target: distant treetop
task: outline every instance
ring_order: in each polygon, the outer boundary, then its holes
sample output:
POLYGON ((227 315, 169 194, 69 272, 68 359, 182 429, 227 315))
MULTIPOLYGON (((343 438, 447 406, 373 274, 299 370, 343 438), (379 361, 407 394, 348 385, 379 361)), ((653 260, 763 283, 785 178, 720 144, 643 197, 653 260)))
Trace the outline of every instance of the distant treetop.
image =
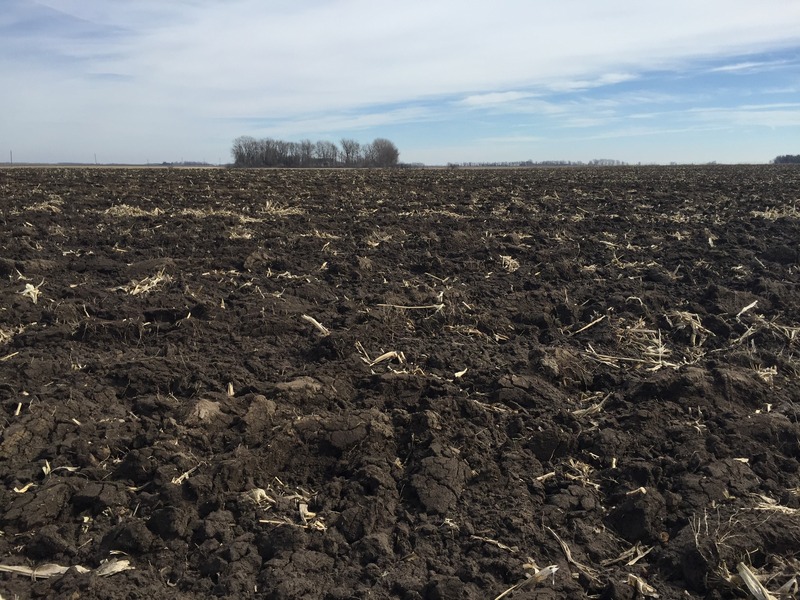
POLYGON ((773 161, 774 164, 800 164, 800 155, 783 155, 775 158, 773 161))
POLYGON ((235 139, 231 150, 235 167, 368 167, 394 167, 398 165, 399 151, 393 142, 383 138, 377 138, 372 143, 362 144, 353 139, 341 139, 341 150, 335 143, 323 140, 315 142, 306 139, 299 142, 289 142, 268 138, 258 139, 248 136, 243 136, 235 139))

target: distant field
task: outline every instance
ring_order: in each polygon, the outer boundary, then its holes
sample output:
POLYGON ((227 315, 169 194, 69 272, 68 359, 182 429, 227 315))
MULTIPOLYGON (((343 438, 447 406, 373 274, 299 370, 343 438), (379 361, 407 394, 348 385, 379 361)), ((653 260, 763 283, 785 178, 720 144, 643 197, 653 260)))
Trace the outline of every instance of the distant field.
POLYGON ((500 598, 526 598, 743 597, 752 572, 774 593, 798 573, 800 333, 800 170, 789 166, 490 170, 274 170, 78 168, 0 168, 0 596, 5 597, 156 598, 500 598))

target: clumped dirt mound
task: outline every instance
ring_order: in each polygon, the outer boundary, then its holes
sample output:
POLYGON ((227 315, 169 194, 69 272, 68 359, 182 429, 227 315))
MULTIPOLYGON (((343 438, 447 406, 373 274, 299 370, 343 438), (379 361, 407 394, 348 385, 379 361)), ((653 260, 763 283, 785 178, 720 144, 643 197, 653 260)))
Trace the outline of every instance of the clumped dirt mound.
POLYGON ((407 599, 564 598, 746 598, 741 574, 758 576, 769 590, 796 592, 800 497, 798 425, 800 316, 799 171, 785 167, 470 171, 293 171, 14 169, 0 171, 0 593, 5 598, 394 598, 407 599))

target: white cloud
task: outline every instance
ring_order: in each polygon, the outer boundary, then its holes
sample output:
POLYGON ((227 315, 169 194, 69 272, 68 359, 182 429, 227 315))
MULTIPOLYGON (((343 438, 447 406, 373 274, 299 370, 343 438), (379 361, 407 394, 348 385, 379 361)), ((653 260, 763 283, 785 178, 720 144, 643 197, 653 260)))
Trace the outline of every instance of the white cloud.
POLYGON ((548 87, 551 91, 564 92, 578 91, 598 87, 620 83, 636 79, 636 75, 629 73, 607 73, 590 80, 579 79, 558 81, 549 84, 548 87))
POLYGON ((492 92, 467 96, 456 103, 460 105, 471 108, 477 108, 494 107, 500 105, 511 103, 515 103, 521 100, 533 97, 534 94, 515 91, 508 91, 506 92, 492 92))
POLYGON ((609 129, 599 133, 591 134, 579 137, 574 139, 595 140, 600 140, 618 138, 647 137, 653 137, 667 135, 676 135, 688 133, 693 134, 718 130, 721 128, 711 126, 699 127, 695 126, 687 127, 637 127, 622 127, 609 129))
MULTIPOLYGON (((800 39, 800 4, 777 1, 758 3, 708 1, 699 9, 695 1, 682 0, 664 5, 615 0, 603 4, 571 1, 547 5, 519 1, 500 3, 413 0, 399 5, 359 0, 293 3, 235 0, 231 2, 121 3, 67 0, 50 4, 80 19, 108 27, 122 27, 129 33, 109 42, 100 71, 132 76, 168 102, 198 101, 197 93, 225 99, 226 113, 240 102, 247 112, 255 108, 285 114, 404 101, 476 90, 475 94, 542 85, 552 90, 569 91, 630 80, 635 70, 675 63, 693 57, 769 46, 800 39)), ((64 41, 62 50, 82 55, 93 52, 91 44, 64 41)))
POLYGON ((357 113, 337 112, 308 117, 296 118, 284 120, 279 119, 259 126, 255 120, 251 133, 271 137, 281 137, 294 138, 298 136, 324 136, 325 132, 359 130, 413 122, 421 122, 435 118, 436 113, 424 107, 407 107, 367 113, 357 113))
POLYGON ((736 73, 741 73, 745 72, 749 73, 768 70, 783 67, 789 64, 789 61, 783 60, 777 61, 748 61, 729 64, 724 65, 710 69, 709 72, 736 73))
POLYGON ((730 127, 739 126, 749 127, 754 126, 774 128, 793 127, 800 126, 800 103, 778 103, 765 105, 744 105, 732 107, 709 107, 692 109, 688 111, 691 116, 699 121, 711 123, 724 124, 730 127))
MULTIPOLYGON (((619 116, 620 107, 634 103, 633 95, 588 103, 579 95, 610 86, 640 84, 642 73, 711 61, 800 45, 800 2, 735 0, 678 0, 668 3, 573 0, 551 3, 510 0, 493 3, 475 0, 410 0, 401 4, 358 0, 231 0, 225 3, 200 0, 113 2, 106 0, 7 0, 0 18, 0 52, 13 59, 0 63, 0 78, 5 82, 0 111, 15 116, 4 133, 11 144, 21 147, 34 129, 50 145, 81 136, 87 146, 113 147, 121 154, 133 145, 119 141, 133 139, 174 153, 250 132, 235 129, 243 123, 266 122, 264 130, 288 137, 453 118, 456 112, 540 116, 562 119, 562 126, 599 126, 619 116)), ((794 109, 728 113, 736 121, 777 122, 781 116, 794 124, 794 109)), ((776 67, 782 62, 733 59, 714 70, 720 73, 744 73, 776 67)), ((641 88, 642 104, 660 94, 641 88)))

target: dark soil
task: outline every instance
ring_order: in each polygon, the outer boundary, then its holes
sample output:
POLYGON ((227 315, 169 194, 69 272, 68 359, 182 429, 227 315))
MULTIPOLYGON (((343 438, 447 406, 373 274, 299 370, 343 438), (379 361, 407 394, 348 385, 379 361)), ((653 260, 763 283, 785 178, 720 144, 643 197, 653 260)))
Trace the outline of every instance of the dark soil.
POLYGON ((651 586, 665 599, 748 597, 736 575, 739 562, 750 567, 773 593, 798 572, 800 492, 798 402, 800 398, 800 170, 786 167, 529 170, 279 171, 76 169, 4 169, 0 179, 0 565, 78 567, 48 578, 0 572, 2 598, 308 598, 491 599, 524 582, 505 598, 637 598, 651 586), (127 561, 133 569, 101 576, 112 561, 127 561))

